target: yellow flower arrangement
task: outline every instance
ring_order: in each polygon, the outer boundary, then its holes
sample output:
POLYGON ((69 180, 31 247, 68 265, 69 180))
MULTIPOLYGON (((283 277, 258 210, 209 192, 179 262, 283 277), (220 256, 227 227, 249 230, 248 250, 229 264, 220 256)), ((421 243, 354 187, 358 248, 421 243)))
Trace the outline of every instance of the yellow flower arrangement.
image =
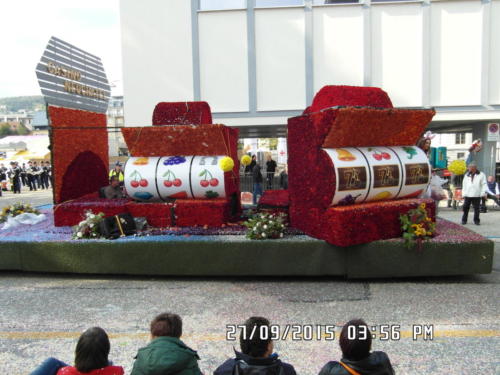
POLYGON ((247 166, 250 165, 252 160, 250 156, 248 155, 243 155, 241 159, 241 163, 243 166, 247 166))
POLYGON ((234 162, 232 158, 227 156, 221 159, 219 163, 219 167, 225 172, 227 172, 231 171, 234 167, 234 162))
POLYGON ((448 170, 454 174, 457 175, 462 175, 466 172, 467 168, 466 163, 464 160, 453 160, 448 166, 448 170))

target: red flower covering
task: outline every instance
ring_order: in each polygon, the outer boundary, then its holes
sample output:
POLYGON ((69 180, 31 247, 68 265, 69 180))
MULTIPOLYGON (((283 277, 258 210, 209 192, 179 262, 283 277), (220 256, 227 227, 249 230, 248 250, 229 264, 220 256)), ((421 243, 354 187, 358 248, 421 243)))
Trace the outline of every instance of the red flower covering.
POLYGON ((212 120, 211 109, 207 102, 202 101, 200 102, 159 102, 154 109, 152 121, 153 125, 179 125, 183 124, 188 125, 192 124, 196 125, 207 124, 212 124, 212 120))
POLYGON ((279 207, 289 207, 289 195, 288 190, 266 190, 260 199, 258 204, 259 208, 264 207, 272 208, 279 207))
POLYGON ((420 136, 431 121, 435 113, 433 109, 426 110, 392 109, 358 108, 348 107, 347 108, 329 109, 319 113, 312 114, 313 119, 320 118, 327 112, 335 111, 336 113, 332 123, 322 145, 323 148, 357 147, 368 146, 394 146, 411 145, 416 144, 420 136))
POLYGON ((107 184, 107 174, 102 172, 108 168, 109 161, 108 156, 108 136, 106 126, 106 115, 92 112, 49 106, 48 111, 52 129, 51 142, 53 163, 54 189, 54 198, 56 203, 82 196, 107 184), (90 169, 85 171, 83 184, 77 172, 80 168, 86 168, 85 164, 90 162, 94 163, 90 169))
POLYGON ((332 162, 328 155, 321 150, 321 144, 327 129, 327 125, 332 123, 335 112, 329 111, 323 113, 322 117, 315 118, 313 123, 310 116, 302 116, 288 119, 288 147, 289 153, 288 162, 289 184, 288 188, 290 200, 290 219, 293 226, 302 230, 306 233, 314 236, 317 232, 316 226, 321 225, 321 216, 331 203, 335 189, 335 175, 332 162))
POLYGON ((126 204, 129 200, 125 199, 112 199, 112 200, 100 198, 94 198, 92 199, 86 198, 77 199, 58 204, 54 208, 54 226, 72 226, 77 224, 84 219, 84 215, 86 211, 91 210, 95 213, 103 212, 107 216, 113 216, 122 213, 127 212, 126 204))
POLYGON ((172 156, 179 155, 183 156, 194 155, 208 156, 211 155, 229 155, 232 150, 237 148, 237 143, 232 144, 227 141, 228 134, 239 131, 222 125, 202 125, 198 126, 190 125, 176 125, 165 127, 154 126, 140 127, 126 127, 121 130, 125 141, 130 152, 131 156, 172 156))
POLYGON ((377 240, 400 237, 402 233, 399 217, 422 203, 426 203, 428 215, 435 223, 435 202, 431 199, 407 199, 402 200, 379 202, 374 202, 345 206, 329 207, 323 216, 322 221, 321 230, 317 237, 325 240, 330 243, 339 246, 349 246, 371 242, 377 240))
POLYGON ((228 201, 220 199, 212 199, 208 200, 177 200, 175 204, 176 226, 200 226, 219 227, 231 220, 230 205, 228 201))
POLYGON ((368 106, 378 108, 392 108, 393 106, 391 101, 387 93, 379 88, 375 87, 338 86, 324 86, 315 96, 311 106, 307 109, 308 113, 321 111, 326 108, 337 106, 368 106))
POLYGON ((63 202, 78 198, 85 194, 89 194, 97 191, 102 187, 108 185, 108 173, 107 168, 103 165, 102 161, 94 152, 88 151, 84 151, 77 155, 76 157, 67 168, 62 181, 62 187, 60 191, 60 201, 63 202))
POLYGON ((145 217, 149 225, 153 227, 167 227, 175 225, 172 220, 172 211, 174 208, 174 203, 143 203, 130 201, 126 203, 126 208, 129 213, 134 217, 145 217))
POLYGON ((305 115, 288 119, 288 127, 290 218, 292 225, 309 235, 326 240, 335 245, 346 246, 368 242, 384 238, 398 237, 401 233, 399 219, 399 214, 416 205, 418 200, 407 200, 371 203, 341 207, 330 207, 336 187, 334 168, 332 161, 321 148, 405 145, 414 144, 434 115, 434 110, 415 110, 393 109, 388 94, 377 88, 367 88, 340 86, 326 86, 316 95, 311 107, 305 110, 305 115), (328 108, 334 106, 372 106, 386 109, 345 107, 328 108))

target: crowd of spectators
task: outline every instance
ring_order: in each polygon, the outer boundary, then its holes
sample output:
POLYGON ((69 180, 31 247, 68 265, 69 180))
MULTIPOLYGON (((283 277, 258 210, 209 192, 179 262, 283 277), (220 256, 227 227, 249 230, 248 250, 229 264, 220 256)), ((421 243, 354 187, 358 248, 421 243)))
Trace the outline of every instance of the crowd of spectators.
MULTIPOLYGON (((182 320, 179 315, 171 313, 161 313, 150 322, 150 342, 138 350, 130 375, 198 375, 202 374, 198 364, 200 357, 198 353, 189 347, 181 340, 183 329, 182 320)), ((251 317, 244 323, 245 329, 241 330, 239 339, 240 351, 234 349, 234 356, 221 364, 213 371, 213 375, 296 375, 293 365, 281 360, 275 350, 273 341, 269 335, 270 321, 262 317, 251 317)), ((354 319, 345 324, 340 334, 339 343, 343 357, 338 361, 330 361, 323 366, 318 375, 393 375, 394 371, 387 355, 383 352, 371 350, 371 335, 367 335, 368 327, 362 319, 354 319)), ((108 358, 110 351, 110 339, 101 327, 94 327, 85 331, 78 340, 75 351, 74 365, 69 365, 55 358, 49 358, 34 370, 30 375, 124 375, 123 367, 114 365, 108 358)))

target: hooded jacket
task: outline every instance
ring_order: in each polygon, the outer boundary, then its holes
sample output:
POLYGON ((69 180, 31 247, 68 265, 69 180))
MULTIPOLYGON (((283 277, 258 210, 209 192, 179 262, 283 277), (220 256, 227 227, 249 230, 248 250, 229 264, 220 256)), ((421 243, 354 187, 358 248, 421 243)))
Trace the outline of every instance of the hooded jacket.
MULTIPOLYGON (((362 375, 394 375, 394 371, 386 353, 379 351, 374 351, 367 357, 358 361, 353 361, 343 358, 342 357, 342 362, 362 375)), ((327 363, 320 372, 319 375, 351 375, 339 362, 333 361, 327 363)))
POLYGON ((197 361, 200 359, 197 352, 188 347, 178 338, 162 336, 154 339, 145 347, 139 349, 131 374, 132 375, 167 375, 171 374, 182 375, 200 375, 201 373, 197 361))
POLYGON ((463 178, 462 189, 462 196, 471 198, 484 196, 486 194, 487 188, 486 178, 484 174, 477 169, 475 173, 467 172, 463 178))
POLYGON ((235 358, 228 359, 222 364, 214 371, 214 375, 232 375, 235 367, 238 361, 244 361, 246 364, 256 366, 264 366, 269 367, 271 373, 272 372, 271 368, 277 369, 280 367, 282 367, 284 375, 296 375, 295 370, 291 364, 285 363, 278 359, 277 353, 266 358, 255 358, 243 353, 239 352, 235 350, 235 358))

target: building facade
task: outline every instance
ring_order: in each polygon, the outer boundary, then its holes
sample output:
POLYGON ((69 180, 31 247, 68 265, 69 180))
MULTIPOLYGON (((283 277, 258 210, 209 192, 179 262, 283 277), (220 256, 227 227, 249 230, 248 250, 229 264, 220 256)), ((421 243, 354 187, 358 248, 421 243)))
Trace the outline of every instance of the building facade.
MULTIPOLYGON (((244 136, 262 137, 269 128, 283 129, 288 117, 299 115, 310 103, 315 93, 326 84, 346 85, 379 86, 388 92, 396 107, 435 107, 438 112, 430 128, 437 133, 470 132, 473 138, 486 139, 486 123, 500 120, 500 0, 342 1, 296 0, 149 0, 145 3, 132 0, 122 0, 120 4, 126 125, 150 125, 153 108, 159 101, 205 100, 210 104, 216 121, 243 129, 244 136)), ((486 142, 482 169, 493 170, 495 161, 489 155, 496 154, 496 142, 486 142)))

